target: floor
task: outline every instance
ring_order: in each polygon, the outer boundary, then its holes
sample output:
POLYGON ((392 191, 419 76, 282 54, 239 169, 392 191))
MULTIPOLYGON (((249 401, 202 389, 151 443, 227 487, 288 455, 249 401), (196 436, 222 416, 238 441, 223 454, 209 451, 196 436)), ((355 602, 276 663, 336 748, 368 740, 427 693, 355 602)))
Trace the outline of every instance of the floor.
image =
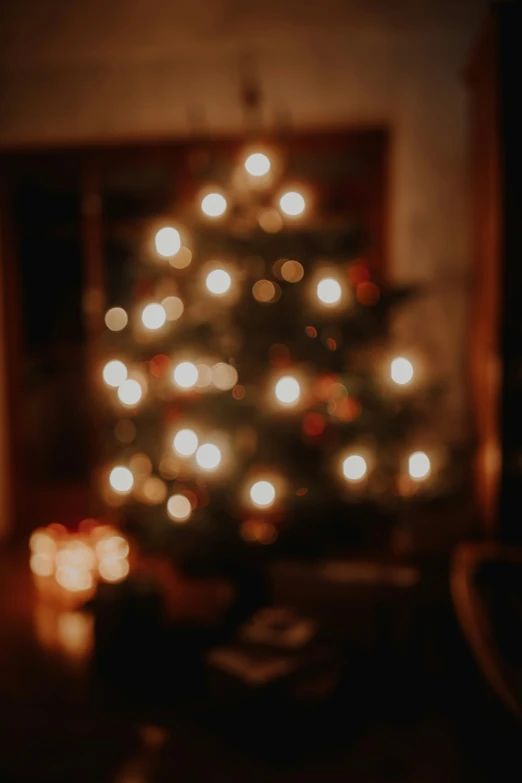
POLYGON ((138 708, 130 702, 107 701, 90 673, 89 652, 91 628, 89 619, 73 611, 60 618, 36 598, 23 553, 4 553, 0 557, 0 776, 1 783, 155 783, 203 781, 301 783, 349 781, 353 783, 481 783, 505 780, 500 769, 513 763, 510 755, 517 729, 486 691, 465 654, 449 677, 414 680, 405 671, 391 689, 376 699, 367 671, 354 671, 340 698, 308 721, 302 714, 286 715, 252 710, 235 717, 238 731, 231 730, 233 720, 222 726, 206 714, 166 708, 138 708), (292 748, 288 754, 271 753, 271 745, 292 748))

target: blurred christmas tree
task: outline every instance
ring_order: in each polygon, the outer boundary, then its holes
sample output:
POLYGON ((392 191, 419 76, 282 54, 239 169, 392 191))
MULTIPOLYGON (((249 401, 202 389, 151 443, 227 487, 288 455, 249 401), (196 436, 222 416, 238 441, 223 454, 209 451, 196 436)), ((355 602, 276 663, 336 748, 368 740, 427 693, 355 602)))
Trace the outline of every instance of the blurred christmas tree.
POLYGON ((227 170, 213 172, 213 186, 205 188, 178 213, 157 220, 146 240, 128 244, 131 260, 121 278, 118 306, 106 311, 101 373, 107 387, 105 414, 108 434, 101 482, 103 497, 135 534, 145 550, 159 552, 169 548, 218 551, 220 544, 269 545, 267 549, 317 553, 352 543, 384 542, 405 498, 422 492, 438 492, 441 486, 432 455, 425 452, 420 427, 431 400, 430 391, 422 389, 410 356, 396 356, 388 345, 390 312, 409 292, 388 289, 364 261, 368 236, 342 214, 324 208, 313 189, 285 181, 285 166, 276 149, 246 148, 227 170))

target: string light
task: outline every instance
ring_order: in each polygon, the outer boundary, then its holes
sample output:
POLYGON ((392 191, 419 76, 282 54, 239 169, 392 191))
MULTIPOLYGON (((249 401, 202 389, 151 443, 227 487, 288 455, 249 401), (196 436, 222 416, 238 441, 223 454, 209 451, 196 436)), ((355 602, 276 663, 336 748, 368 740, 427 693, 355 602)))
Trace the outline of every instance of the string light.
POLYGON ((206 286, 208 291, 216 295, 223 295, 231 288, 231 275, 223 269, 215 269, 208 274, 206 278, 206 286))
POLYGON ((188 519, 192 512, 191 503, 185 495, 177 494, 170 497, 167 503, 167 510, 170 517, 177 522, 182 522, 188 519))
POLYGON ((246 160, 244 165, 246 170, 250 175, 258 177, 264 176, 270 171, 271 165, 269 158, 264 153, 252 153, 246 160))
POLYGON ((333 278, 327 277, 329 278, 322 278, 317 285, 317 297, 323 304, 330 305, 336 304, 340 301, 342 294, 342 290, 338 281, 333 278))
POLYGON ((279 203, 281 209, 285 215, 292 217, 297 217, 303 213, 306 205, 304 197, 300 193, 293 191, 289 191, 282 195, 279 203))
POLYGON ((119 387, 126 380, 128 372, 127 368, 124 363, 118 360, 111 360, 105 364, 102 374, 104 382, 109 386, 114 387, 119 387))
POLYGON ((109 478, 110 485, 115 491, 124 494, 130 493, 134 483, 133 473, 127 468, 123 466, 116 466, 111 471, 109 478))
POLYGON ((120 331, 124 329, 128 322, 128 316, 125 310, 120 307, 115 307, 108 310, 105 315, 105 323, 108 329, 112 331, 120 331))
POLYGON ((176 433, 173 442, 173 448, 180 456, 192 456, 196 451, 198 447, 198 437, 195 432, 189 429, 183 429, 176 433))
POLYGON ((425 452, 418 451, 410 454, 408 461, 408 469, 410 477, 414 480, 421 480, 427 477, 431 471, 431 465, 429 457, 425 452))
POLYGON ((390 370, 391 379, 398 385, 406 385, 413 379, 414 371, 412 363, 406 357, 396 357, 391 361, 390 370))
POLYGON ((291 376, 284 376, 277 381, 275 388, 275 396, 279 402, 285 405, 293 405, 298 401, 301 392, 299 383, 295 377, 291 376))
POLYGON ((134 406, 139 402, 142 396, 142 388, 138 381, 134 379, 127 379, 118 387, 118 397, 122 403, 128 406, 134 406))
POLYGON ((196 456, 196 460, 199 466, 205 470, 211 471, 216 469, 219 465, 222 457, 219 449, 215 444, 207 443, 202 445, 197 449, 196 456))
POLYGON ((181 249, 181 238, 179 233, 174 227, 163 227, 156 233, 155 240, 156 249, 159 255, 166 257, 172 257, 181 249))
POLYGON ((198 379, 198 371, 196 365, 188 361, 186 362, 182 362, 175 367, 173 375, 173 378, 176 385, 181 388, 186 389, 192 388, 196 383, 198 379))
POLYGON ((143 323, 146 328, 150 330, 156 330, 162 327, 165 323, 167 317, 165 310, 161 304, 151 303, 146 306, 143 311, 141 317, 143 323))
POLYGON ((224 196, 219 193, 209 193, 201 200, 201 208, 203 212, 207 217, 216 218, 222 216, 225 212, 227 208, 227 202, 224 196))
POLYGON ((342 466, 343 473, 346 479, 350 481, 359 481, 363 479, 367 472, 367 464, 364 458, 359 455, 350 455, 344 459, 342 466))
POLYGON ((273 484, 266 480, 262 480, 253 484, 250 490, 250 496, 254 505, 261 507, 267 507, 273 504, 276 493, 273 484))

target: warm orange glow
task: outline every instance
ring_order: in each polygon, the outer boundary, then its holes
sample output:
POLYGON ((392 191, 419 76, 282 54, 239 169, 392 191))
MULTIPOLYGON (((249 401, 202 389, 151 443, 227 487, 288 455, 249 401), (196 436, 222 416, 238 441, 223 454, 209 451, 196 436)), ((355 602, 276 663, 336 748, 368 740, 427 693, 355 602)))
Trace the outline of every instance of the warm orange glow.
POLYGON ((190 264, 192 260, 192 253, 188 247, 182 247, 176 255, 169 259, 169 264, 173 267, 177 269, 183 269, 187 268, 190 264))
POLYGON ((167 317, 165 310, 161 304, 155 303, 151 303, 146 305, 142 312, 141 319, 144 326, 148 329, 153 331, 161 328, 165 323, 167 317))
POLYGON ((119 558, 113 555, 109 555, 101 560, 98 566, 98 570, 101 578, 107 582, 113 583, 121 581, 129 574, 129 562, 124 558, 119 558))
POLYGON ((128 320, 128 316, 125 310, 120 307, 115 307, 108 310, 105 315, 105 323, 108 329, 112 331, 121 331, 127 326, 128 320))
POLYGON ((116 466, 111 471, 109 478, 110 485, 116 492, 123 493, 127 493, 131 491, 134 481, 133 475, 129 469, 123 466, 116 466))
POLYGON ((255 299, 260 302, 267 303, 273 300, 276 294, 276 289, 273 283, 268 280, 259 280, 253 285, 252 292, 255 299))
POLYGON ((289 191, 281 196, 280 201, 280 207, 284 214, 291 217, 297 217, 303 213, 306 205, 304 197, 299 193, 295 191, 289 191))
POLYGON ((181 240, 179 232, 174 227, 163 227, 156 233, 155 240, 156 249, 159 255, 166 257, 172 257, 181 249, 181 240))
POLYGON ((406 385, 413 379, 414 371, 412 363, 406 357, 396 357, 391 361, 390 370, 391 379, 398 385, 406 385))
POLYGON ((277 528, 273 524, 260 520, 252 519, 244 521, 240 528, 240 534, 245 542, 266 545, 270 545, 277 539, 278 533, 277 528))
POLYGON ((218 447, 214 444, 210 443, 206 443, 199 447, 196 453, 196 460, 199 466, 205 470, 211 471, 216 469, 219 465, 221 461, 221 453, 218 447))
POLYGON ((237 384, 238 378, 237 370, 232 366, 222 362, 221 362, 213 366, 212 371, 212 379, 215 387, 218 389, 223 391, 232 389, 237 384))
POLYGON ((44 552, 34 552, 30 559, 30 569, 35 575, 42 576, 51 576, 54 571, 54 564, 52 554, 44 552))
POLYGON ((304 268, 302 264, 296 261, 292 260, 286 260, 282 266, 280 272, 282 278, 288 282, 295 283, 299 282, 303 278, 304 274, 304 268))
POLYGON ((129 544, 122 536, 114 535, 99 541, 96 545, 96 555, 100 561, 110 557, 118 559, 122 559, 127 557, 129 553, 129 544))
POLYGON ((254 153, 249 155, 244 164, 246 170, 251 176, 260 177, 266 175, 270 171, 271 165, 270 160, 264 153, 254 153))
POLYGON ((179 387, 185 389, 192 388, 196 383, 198 379, 198 371, 196 366, 191 362, 185 361, 177 365, 174 370, 173 377, 174 383, 179 387))
POLYGON ((209 273, 206 278, 206 286, 209 292, 213 293, 215 295, 223 295, 230 289, 232 280, 230 274, 223 269, 215 269, 209 273))
POLYGON ((184 522, 189 518, 192 512, 191 503, 185 495, 177 494, 170 497, 167 504, 167 510, 170 517, 176 522, 184 522))
POLYGON ((142 491, 145 500, 152 504, 160 504, 166 498, 167 489, 163 481, 157 477, 149 477, 143 482, 142 491))
POLYGON ((182 300, 178 297, 174 296, 168 296, 162 301, 161 305, 165 312, 167 321, 174 321, 179 319, 183 313, 184 307, 182 300))
POLYGON ((204 214, 208 217, 214 218, 221 217, 225 212, 227 208, 227 202, 224 196, 219 193, 209 193, 201 200, 201 208, 204 214))
POLYGON ((59 613, 57 620, 57 638, 60 645, 66 652, 75 656, 85 656, 91 651, 93 644, 93 619, 92 615, 78 611, 68 611, 59 613))
POLYGON ((57 552, 55 560, 57 569, 71 567, 83 570, 87 570, 91 569, 95 566, 96 560, 94 551, 88 546, 82 542, 78 541, 70 541, 61 549, 57 552))
POLYGON ((295 404, 299 399, 301 391, 299 383, 295 377, 291 376, 284 376, 278 380, 275 387, 275 396, 280 403, 290 406, 295 404))
POLYGON ((126 380, 128 372, 124 363, 118 360, 113 360, 106 363, 102 373, 104 381, 108 386, 114 387, 118 387, 126 380))
POLYGON ((367 464, 365 459, 359 455, 350 455, 343 460, 342 470, 345 478, 350 481, 359 481, 363 479, 367 472, 367 464))
POLYGON ((127 379, 118 387, 118 397, 122 403, 130 407, 136 405, 141 400, 143 392, 140 383, 134 379, 127 379))
POLYGON ((276 494, 273 484, 265 480, 261 480, 253 484, 250 490, 250 496, 253 503, 259 507, 267 507, 273 504, 276 494))
POLYGON ((92 573, 88 570, 69 565, 57 569, 55 577, 58 584, 65 589, 71 592, 78 592, 88 590, 93 586, 93 578, 92 573))
POLYGON ((189 429, 182 429, 176 433, 173 443, 173 447, 176 452, 182 456, 192 456, 196 451, 198 447, 198 438, 195 432, 189 429))
POLYGON ((284 224, 280 214, 276 209, 270 208, 272 209, 265 209, 260 212, 257 219, 260 226, 266 233, 276 233, 281 230, 284 224))
POLYGON ((336 304, 340 301, 342 294, 342 290, 338 281, 330 277, 321 279, 317 286, 317 297, 324 305, 332 305, 336 304))
POLYGON ((431 465, 430 460, 427 454, 421 451, 417 451, 410 455, 408 461, 408 470, 411 478, 418 481, 422 480, 430 474, 431 470, 431 465))
POLYGON ((53 537, 43 530, 41 529, 37 529, 31 535, 29 541, 30 550, 34 553, 40 553, 52 556, 54 556, 56 549, 56 543, 53 537))

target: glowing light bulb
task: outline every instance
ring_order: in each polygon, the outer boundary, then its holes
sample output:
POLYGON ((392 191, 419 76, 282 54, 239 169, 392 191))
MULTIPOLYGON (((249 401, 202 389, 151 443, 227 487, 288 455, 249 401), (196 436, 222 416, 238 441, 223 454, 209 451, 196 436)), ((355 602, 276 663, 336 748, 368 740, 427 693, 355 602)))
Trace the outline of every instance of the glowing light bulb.
POLYGON ((93 584, 93 578, 90 571, 72 566, 67 566, 57 569, 55 576, 56 580, 60 586, 69 591, 73 592, 77 592, 90 589, 93 584))
POLYGON ((204 214, 212 218, 220 217, 224 214, 227 208, 227 202, 224 196, 218 193, 209 193, 201 200, 201 208, 204 214))
POLYGON ((221 453, 219 449, 215 444, 207 443, 202 445, 197 449, 196 456, 196 461, 201 468, 211 471, 217 468, 221 461, 221 453))
POLYGON ((120 493, 125 494, 131 491, 134 481, 133 475, 129 469, 123 466, 116 466, 111 471, 109 478, 110 485, 115 491, 120 493))
POLYGON ((156 249, 159 255, 166 257, 172 257, 181 249, 181 238, 179 232, 172 227, 163 227, 156 233, 155 240, 156 249))
POLYGON ((256 506, 263 507, 269 506, 274 502, 275 496, 275 488, 270 482, 263 480, 264 481, 259 481, 253 484, 250 490, 250 496, 252 501, 256 506))
POLYGON ((198 379, 198 371, 196 366, 190 362, 182 362, 176 366, 174 370, 173 377, 175 384, 179 387, 185 389, 192 388, 196 383, 198 379))
POLYGON ((124 363, 118 360, 111 360, 105 365, 102 373, 103 379, 108 386, 114 387, 118 387, 126 380, 128 372, 127 368, 124 363))
POLYGON ((367 465, 365 459, 359 455, 350 455, 344 459, 342 467, 343 473, 346 479, 350 481, 359 481, 367 474, 367 465))
POLYGON ((53 537, 43 530, 36 530, 30 535, 29 544, 30 550, 35 553, 39 553, 52 556, 56 553, 56 543, 53 537))
POLYGON ((50 554, 43 552, 35 552, 31 555, 30 562, 30 568, 32 572, 38 576, 51 576, 54 571, 54 565, 53 560, 50 554))
POLYGON ((244 165, 247 172, 253 176, 263 176, 267 174, 271 167, 271 163, 268 157, 262 153, 252 153, 246 160, 244 165))
POLYGON ((212 293, 216 295, 223 295, 231 288, 231 277, 224 269, 215 269, 208 274, 206 280, 206 288, 212 293))
POLYGON ((186 520, 190 517, 192 510, 191 504, 187 497, 181 494, 177 494, 170 497, 167 503, 167 510, 170 517, 177 522, 182 522, 186 520))
POLYGON ((290 191, 281 196, 280 201, 280 207, 284 214, 288 216, 295 217, 302 214, 306 206, 304 197, 299 193, 294 191, 290 191))
POLYGON ((194 454, 198 447, 198 438, 195 432, 189 429, 183 429, 176 433, 173 442, 173 447, 176 452, 182 456, 190 456, 194 454))
POLYGON ((119 307, 115 307, 108 310, 105 315, 105 323, 108 329, 112 331, 120 331, 125 328, 128 322, 128 316, 125 310, 119 307))
POLYGON ((338 281, 333 278, 324 278, 317 284, 317 294, 318 298, 323 304, 330 305, 338 303, 340 301, 342 293, 341 287, 338 281))
POLYGON ((415 480, 421 480, 427 477, 431 470, 431 464, 428 455, 420 450, 410 455, 408 461, 408 470, 411 478, 415 480))
POLYGON ((403 357, 396 357, 391 361, 390 372, 391 378, 397 385, 406 385, 412 380, 414 373, 413 366, 409 360, 403 357))
POLYGON ((101 560, 98 566, 98 570, 101 577, 104 581, 114 583, 122 580, 129 574, 129 564, 127 560, 118 558, 114 556, 109 556, 101 560))
POLYGON ((118 397, 123 404, 130 406, 136 405, 140 400, 142 396, 142 389, 138 381, 131 379, 127 379, 118 387, 118 397))
POLYGON ((297 402, 300 396, 300 385, 296 378, 292 376, 285 376, 280 378, 275 387, 275 394, 279 402, 280 402, 286 405, 291 405, 297 402))
POLYGON ((155 303, 151 303, 145 307, 141 315, 142 321, 145 327, 150 330, 157 330, 163 326, 167 318, 165 310, 161 304, 155 303))
POLYGON ((101 560, 109 557, 113 557, 117 559, 123 559, 127 557, 130 550, 128 542, 121 536, 114 535, 104 538, 96 544, 95 551, 97 557, 101 560))

